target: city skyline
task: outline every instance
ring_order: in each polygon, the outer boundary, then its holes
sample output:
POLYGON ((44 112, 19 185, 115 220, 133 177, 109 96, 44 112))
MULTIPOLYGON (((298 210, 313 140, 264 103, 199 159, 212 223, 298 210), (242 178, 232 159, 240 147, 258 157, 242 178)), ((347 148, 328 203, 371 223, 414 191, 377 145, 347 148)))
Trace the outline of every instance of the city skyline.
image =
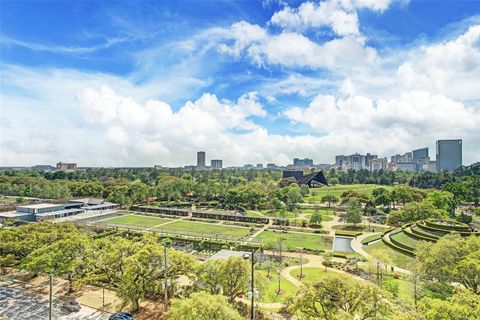
POLYGON ((0 67, 0 166, 22 166, 75 162, 82 166, 122 167, 163 165, 170 166, 195 164, 195 151, 205 150, 215 159, 223 159, 223 166, 264 163, 289 164, 294 157, 314 159, 318 163, 331 163, 337 154, 368 153, 388 156, 426 146, 433 152, 436 140, 454 138, 463 140, 463 164, 479 162, 480 146, 480 46, 480 7, 453 1, 423 2, 399 0, 365 1, 325 1, 133 2, 1 2, 0 67))

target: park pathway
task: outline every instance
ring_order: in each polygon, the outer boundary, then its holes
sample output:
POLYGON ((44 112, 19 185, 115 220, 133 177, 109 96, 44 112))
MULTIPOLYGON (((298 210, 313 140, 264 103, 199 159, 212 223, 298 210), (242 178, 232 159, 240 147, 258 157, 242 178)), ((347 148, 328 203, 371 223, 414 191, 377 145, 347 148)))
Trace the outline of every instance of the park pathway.
POLYGON ((269 219, 269 223, 265 225, 259 230, 250 236, 245 240, 245 243, 251 242, 253 240, 259 235, 268 229, 269 226, 270 228, 273 224, 273 219, 269 219))
MULTIPOLYGON (((378 260, 363 249, 363 245, 360 241, 375 233, 368 233, 359 236, 355 238, 351 241, 351 246, 354 251, 359 254, 366 258, 366 259, 370 261, 373 261, 378 260)), ((409 275, 413 274, 412 273, 411 271, 401 268, 397 266, 391 265, 381 262, 381 265, 387 268, 394 268, 394 271, 409 275)), ((386 234, 388 240, 390 240, 390 233, 386 234)), ((381 241, 383 240, 378 240, 381 241)))
POLYGON ((188 219, 188 216, 183 217, 178 219, 175 219, 171 221, 166 222, 153 226, 150 227, 144 230, 148 231, 155 228, 164 226, 170 224, 180 221, 188 219))

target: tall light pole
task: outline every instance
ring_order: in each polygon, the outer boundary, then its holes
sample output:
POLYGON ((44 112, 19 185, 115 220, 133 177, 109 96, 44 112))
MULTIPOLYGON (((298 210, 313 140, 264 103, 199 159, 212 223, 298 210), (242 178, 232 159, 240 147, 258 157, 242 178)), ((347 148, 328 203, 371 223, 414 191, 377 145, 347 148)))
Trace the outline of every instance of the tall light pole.
POLYGON ((53 279, 52 274, 49 274, 49 320, 52 320, 52 299, 53 283, 52 285, 53 279))
POLYGON ((278 276, 278 288, 277 295, 279 295, 281 291, 281 278, 282 260, 282 243, 283 239, 279 239, 279 256, 280 262, 278 276))
POLYGON ((164 311, 167 311, 168 307, 168 274, 167 255, 167 247, 165 242, 164 247, 164 290, 164 311))
POLYGON ((252 248, 251 257, 251 301, 250 316, 251 320, 255 320, 254 303, 255 292, 254 283, 254 262, 255 264, 254 257, 254 251, 252 248))

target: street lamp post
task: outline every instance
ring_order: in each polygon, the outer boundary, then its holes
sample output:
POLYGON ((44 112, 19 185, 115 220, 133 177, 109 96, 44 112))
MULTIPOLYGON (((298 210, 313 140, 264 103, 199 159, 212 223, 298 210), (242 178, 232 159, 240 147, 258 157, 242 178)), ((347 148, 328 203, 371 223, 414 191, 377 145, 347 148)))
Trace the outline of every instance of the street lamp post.
POLYGON ((53 280, 52 274, 49 274, 49 320, 52 320, 52 299, 53 283, 52 284, 53 280))
POLYGON ((164 283, 164 310, 165 312, 168 308, 168 274, 167 255, 167 247, 165 243, 164 248, 164 268, 165 266, 164 275, 165 276, 164 283))
POLYGON ((255 317, 254 306, 255 290, 254 285, 254 262, 255 264, 254 257, 254 250, 252 250, 251 255, 251 310, 250 308, 251 319, 254 320, 255 317))

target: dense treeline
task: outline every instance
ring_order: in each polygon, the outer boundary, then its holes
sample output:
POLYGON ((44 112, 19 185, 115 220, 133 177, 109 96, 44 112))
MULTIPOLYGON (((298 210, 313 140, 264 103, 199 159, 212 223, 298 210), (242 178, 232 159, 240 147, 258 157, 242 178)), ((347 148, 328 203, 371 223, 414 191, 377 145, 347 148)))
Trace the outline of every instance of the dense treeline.
MULTIPOLYGON (((281 202, 290 210, 299 201, 299 195, 306 193, 290 180, 281 180, 281 171, 239 170, 201 171, 163 171, 150 168, 90 168, 69 172, 60 171, 52 172, 30 171, 0 171, 0 193, 4 195, 34 197, 52 199, 89 196, 102 197, 122 205, 143 202, 152 197, 168 201, 184 201, 194 199, 204 201, 217 201, 224 205, 239 206, 252 208, 270 206, 277 209, 283 206, 281 202)), ((471 177, 480 177, 480 163, 467 167, 463 167, 451 173, 414 173, 377 171, 371 172, 364 170, 343 172, 329 171, 327 177, 331 184, 371 183, 383 185, 404 184, 420 188, 441 188, 456 194, 460 194, 463 200, 469 193, 466 189, 475 189, 472 183, 480 183, 471 177), (465 191, 455 190, 460 184, 465 191), (470 185, 465 184, 468 180, 470 185)))

